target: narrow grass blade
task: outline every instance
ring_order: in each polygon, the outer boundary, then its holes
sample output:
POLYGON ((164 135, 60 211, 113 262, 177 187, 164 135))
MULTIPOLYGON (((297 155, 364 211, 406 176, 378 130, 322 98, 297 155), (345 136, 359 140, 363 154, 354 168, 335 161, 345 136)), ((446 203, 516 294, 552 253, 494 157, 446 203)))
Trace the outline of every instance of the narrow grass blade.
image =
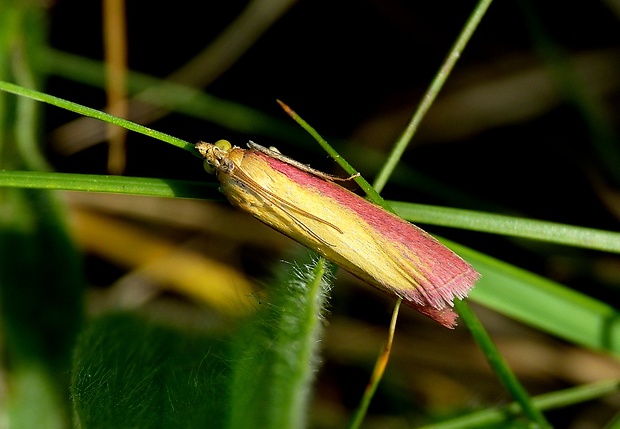
POLYGON ((360 176, 356 169, 350 164, 308 123, 291 108, 280 100, 277 100, 280 105, 287 114, 298 124, 311 135, 328 154, 344 169, 346 173, 353 177, 356 182, 364 191, 370 200, 386 209, 386 210, 393 211, 393 210, 389 208, 383 199, 379 194, 364 178, 360 176))
POLYGON ((371 401, 382 378, 390 356, 395 332, 399 309, 403 299, 398 299, 394 308, 390 325, 388 339, 375 364, 371 378, 364 392, 362 399, 350 421, 348 429, 356 429, 360 427, 366 414, 371 401))
MULTIPOLYGON (((532 402, 537 409, 543 411, 566 407, 599 398, 618 393, 620 390, 620 380, 609 380, 552 392, 533 397, 532 402)), ((460 429, 478 427, 484 427, 502 425, 509 425, 521 411, 519 405, 515 402, 502 407, 492 408, 479 411, 438 423, 425 426, 419 429, 460 429)))
POLYGON ((217 185, 213 183, 197 182, 166 179, 144 178, 62 173, 19 171, 0 171, 0 187, 66 190, 72 191, 95 192, 164 197, 191 198, 221 200, 222 196, 217 191, 217 185))
POLYGON ((0 90, 4 91, 56 106, 82 115, 100 120, 168 143, 199 156, 194 149, 194 144, 185 141, 169 135, 112 115, 75 103, 53 96, 44 93, 7 82, 0 81, 0 90))
POLYGON ((497 214, 493 214, 476 211, 426 205, 394 201, 389 201, 389 203, 401 217, 415 223, 452 227, 542 241, 549 243, 554 243, 611 252, 620 253, 620 232, 608 231, 558 223, 497 214))
POLYGON ((490 5, 493 0, 480 0, 477 4, 457 39, 450 50, 440 69, 435 76, 424 96, 418 108, 412 117, 404 132, 395 144, 382 169, 376 178, 373 186, 379 193, 383 189, 393 171, 400 160, 404 152, 423 119, 443 86, 474 32, 478 26, 490 5))
POLYGON ((519 405, 523 415, 539 428, 551 428, 543 414, 536 408, 527 392, 508 365, 499 352, 488 334, 478 319, 467 304, 463 301, 456 301, 455 306, 466 325, 491 367, 498 377, 501 382, 519 405))

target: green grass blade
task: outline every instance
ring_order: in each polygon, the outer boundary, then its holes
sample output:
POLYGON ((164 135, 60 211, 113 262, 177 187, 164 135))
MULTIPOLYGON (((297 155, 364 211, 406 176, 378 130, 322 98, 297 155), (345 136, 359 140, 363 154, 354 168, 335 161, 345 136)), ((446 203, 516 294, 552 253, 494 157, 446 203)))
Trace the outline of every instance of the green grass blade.
MULTIPOLYGON (((543 394, 532 398, 533 403, 538 409, 542 411, 555 409, 581 403, 614 394, 620 391, 620 381, 616 380, 604 381, 566 389, 554 392, 543 394)), ((428 425, 419 429, 460 429, 476 427, 485 427, 495 425, 508 425, 520 412, 520 407, 516 402, 505 406, 496 408, 491 408, 475 412, 439 423, 428 425)))
POLYGON ((389 211, 393 211, 379 194, 357 171, 351 164, 334 149, 320 133, 293 110, 289 106, 278 100, 279 104, 292 119, 314 138, 324 151, 342 167, 346 173, 353 177, 355 181, 362 189, 366 194, 368 199, 389 211))
POLYGON ((113 116, 104 112, 37 91, 7 82, 0 81, 0 90, 1 90, 42 102, 89 117, 122 127, 126 129, 163 141, 190 152, 200 157, 194 149, 194 144, 185 141, 169 135, 149 128, 124 119, 113 116))
POLYGON ((482 19, 493 0, 479 0, 473 12, 466 23, 459 36, 450 50, 448 55, 431 83, 420 104, 403 133, 394 146, 383 167, 373 183, 373 187, 377 192, 381 192, 402 156, 412 138, 426 114, 430 108, 447 79, 453 68, 482 19))
POLYGON ((64 173, 18 171, 0 171, 0 187, 7 187, 47 189, 124 194, 148 196, 186 198, 213 199, 223 199, 217 190, 217 183, 197 182, 166 179, 95 175, 64 173))
MULTIPOLYGON (((300 140, 303 135, 303 131, 283 120, 246 106, 216 97, 198 89, 133 71, 129 71, 128 76, 128 84, 130 93, 136 96, 137 100, 211 122, 239 133, 246 133, 254 135, 261 135, 284 140, 296 139, 300 140)), ((102 63, 60 51, 50 49, 45 57, 47 69, 49 73, 99 88, 105 88, 105 67, 102 63)))
POLYGON ((467 304, 463 301, 455 301, 455 307, 459 313, 491 367, 498 377, 501 382, 518 404, 524 415, 539 428, 551 428, 551 426, 546 420, 543 414, 537 409, 529 395, 500 353, 483 326, 467 304))
POLYGON ((483 275, 469 295, 471 299, 508 316, 541 330, 557 336, 566 340, 589 348, 603 350, 620 355, 620 312, 611 305, 597 300, 552 281, 463 246, 445 240, 441 240, 475 267, 483 275))
POLYGON ((492 214, 476 211, 450 208, 394 201, 388 202, 400 216, 415 223, 452 227, 542 241, 549 243, 554 243, 611 252, 620 253, 620 232, 615 232, 551 222, 504 215, 492 214))

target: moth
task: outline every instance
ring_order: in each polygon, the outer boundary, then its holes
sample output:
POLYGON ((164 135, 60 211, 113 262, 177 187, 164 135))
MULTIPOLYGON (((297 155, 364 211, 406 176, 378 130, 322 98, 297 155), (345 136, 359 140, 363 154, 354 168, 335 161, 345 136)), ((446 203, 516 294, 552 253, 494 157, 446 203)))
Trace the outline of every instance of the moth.
POLYGON ((232 205, 250 214, 265 224, 318 253, 369 284, 391 295, 402 298, 404 303, 448 328, 455 328, 457 315, 453 308, 454 298, 463 299, 480 276, 468 263, 423 230, 335 183, 339 180, 348 180, 317 171, 275 151, 249 141, 248 149, 232 146, 226 139, 213 143, 199 142, 194 146, 205 159, 205 169, 216 174, 221 190, 232 205))

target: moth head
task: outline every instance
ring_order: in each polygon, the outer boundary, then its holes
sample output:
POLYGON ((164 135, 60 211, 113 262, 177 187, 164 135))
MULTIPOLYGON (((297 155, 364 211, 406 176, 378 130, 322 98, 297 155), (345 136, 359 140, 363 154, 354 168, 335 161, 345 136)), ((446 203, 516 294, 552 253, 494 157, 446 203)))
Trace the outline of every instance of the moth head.
POLYGON ((209 174, 213 174, 217 171, 221 171, 228 174, 234 167, 228 156, 228 151, 232 148, 232 144, 226 140, 219 140, 214 144, 204 142, 200 142, 195 145, 196 148, 204 158, 203 167, 209 174))

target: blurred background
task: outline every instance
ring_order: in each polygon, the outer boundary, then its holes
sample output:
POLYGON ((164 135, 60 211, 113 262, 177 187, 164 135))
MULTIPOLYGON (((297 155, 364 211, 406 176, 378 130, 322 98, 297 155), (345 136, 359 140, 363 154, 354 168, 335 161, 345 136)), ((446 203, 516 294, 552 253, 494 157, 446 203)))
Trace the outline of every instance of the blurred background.
MULTIPOLYGON (((128 84, 133 95, 152 77, 192 86, 214 98, 207 104, 171 92, 143 94, 168 106, 134 101, 111 112, 191 142, 227 139, 241 147, 250 139, 324 171, 341 174, 331 159, 281 111, 275 100, 283 100, 309 122, 371 181, 409 120, 476 2, 343 1, 258 1, 196 2, 180 0, 164 4, 135 0, 127 3, 125 16, 109 28, 127 28, 126 55, 130 71, 146 75, 128 84)), ((620 2, 613 0, 574 3, 511 1, 492 4, 382 195, 390 199, 486 211, 617 231, 620 214, 620 148, 617 125, 620 114, 620 2)), ((211 329, 222 323, 217 314, 237 312, 238 308, 203 292, 215 286, 193 284, 183 273, 203 273, 212 284, 239 285, 238 294, 254 293, 282 259, 289 259, 299 246, 233 208, 213 190, 209 195, 215 202, 81 193, 63 194, 71 210, 73 232, 85 257, 87 317, 120 308, 146 312, 171 323, 211 329), (197 272, 190 255, 209 267, 197 272)), ((464 327, 451 332, 405 308, 401 312, 392 359, 364 427, 405 427, 474 408, 504 404, 510 401, 464 327)), ((312 427, 341 427, 355 407, 386 335, 394 301, 340 270, 335 282, 322 347, 322 360, 309 417, 312 427)), ((215 182, 189 153, 133 132, 120 137, 111 150, 105 124, 45 105, 45 153, 56 171, 91 174, 119 173, 130 176, 215 182)), ((619 376, 620 364, 616 357, 580 348, 472 304, 511 367, 532 395, 619 376)), ((103 12, 100 2, 61 0, 48 4, 50 50, 45 59, 47 93, 102 110, 109 101, 91 61, 104 62, 103 12)), ((426 229, 615 305, 619 302, 620 260, 617 255, 458 230, 420 225, 426 229)), ((620 399, 618 395, 547 413, 556 427, 602 428, 617 412, 620 399)))

